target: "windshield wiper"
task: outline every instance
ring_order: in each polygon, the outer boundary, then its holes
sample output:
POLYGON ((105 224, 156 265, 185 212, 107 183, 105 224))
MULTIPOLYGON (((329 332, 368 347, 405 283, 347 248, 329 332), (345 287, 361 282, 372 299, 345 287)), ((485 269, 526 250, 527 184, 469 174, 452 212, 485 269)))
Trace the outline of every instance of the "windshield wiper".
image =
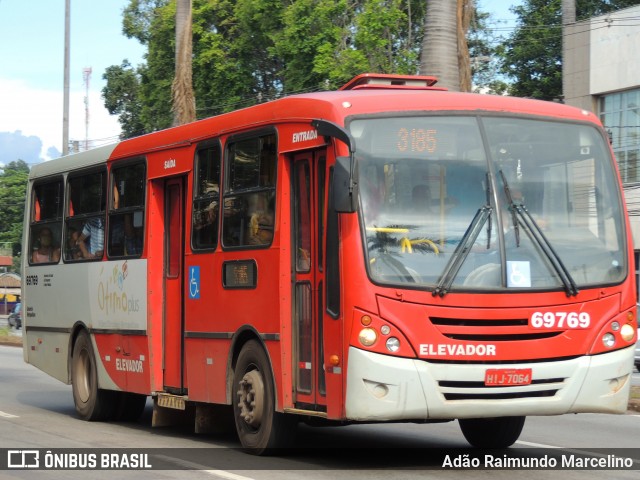
POLYGON ((504 190, 512 217, 516 239, 516 246, 520 247, 519 228, 519 223, 523 226, 530 232, 531 236, 537 245, 547 258, 558 276, 564 285, 567 296, 576 296, 579 292, 578 287, 564 263, 547 238, 538 224, 523 204, 516 204, 513 200, 509 186, 505 176, 502 170, 499 171, 503 182, 504 190))
POLYGON ((489 205, 485 205, 478 210, 457 247, 453 253, 445 267, 436 287, 432 293, 433 296, 438 296, 443 297, 449 290, 456 276, 465 260, 469 254, 473 245, 481 232, 484 225, 491 216, 492 209, 489 205))
POLYGON ((503 182, 503 187, 508 203, 513 225, 516 243, 516 247, 520 247, 520 234, 518 220, 518 213, 516 210, 516 205, 513 199, 508 183, 504 174, 502 170, 499 171, 503 182))

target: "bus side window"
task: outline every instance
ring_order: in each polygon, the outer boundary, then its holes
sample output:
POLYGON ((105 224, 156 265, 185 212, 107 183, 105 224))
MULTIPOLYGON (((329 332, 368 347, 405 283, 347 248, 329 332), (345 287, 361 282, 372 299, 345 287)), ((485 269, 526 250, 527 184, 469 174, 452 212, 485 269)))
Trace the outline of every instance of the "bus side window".
POLYGON ((109 257, 138 257, 142 254, 144 233, 146 169, 145 162, 139 162, 132 164, 127 162, 126 166, 113 168, 111 176, 111 201, 109 209, 109 227, 107 251, 109 257))
POLYGON ((223 217, 223 243, 225 247, 266 246, 271 244, 274 232, 275 207, 276 168, 277 158, 276 135, 271 134, 240 140, 230 143, 227 152, 227 175, 225 182, 223 217))
POLYGON ((196 149, 195 164, 195 172, 192 227, 192 248, 196 250, 215 249, 217 244, 220 189, 219 190, 220 180, 221 148, 217 142, 212 145, 208 142, 196 149))
POLYGON ((67 212, 65 229, 64 261, 86 260, 101 260, 104 252, 104 242, 106 195, 106 177, 104 169, 69 175, 68 182, 67 212))
POLYGON ((33 189, 32 211, 30 213, 31 222, 29 228, 29 245, 28 260, 30 264, 45 264, 58 263, 60 256, 61 237, 62 229, 63 183, 61 179, 36 184, 33 189))

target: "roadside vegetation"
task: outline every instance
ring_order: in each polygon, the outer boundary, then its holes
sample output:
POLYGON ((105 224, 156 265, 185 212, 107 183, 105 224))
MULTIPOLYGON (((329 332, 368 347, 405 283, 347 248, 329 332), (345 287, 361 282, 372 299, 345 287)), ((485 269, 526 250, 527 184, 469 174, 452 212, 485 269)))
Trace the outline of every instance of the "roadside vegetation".
POLYGON ((5 327, 0 327, 0 345, 11 345, 22 346, 22 337, 11 334, 12 330, 9 326, 5 327))

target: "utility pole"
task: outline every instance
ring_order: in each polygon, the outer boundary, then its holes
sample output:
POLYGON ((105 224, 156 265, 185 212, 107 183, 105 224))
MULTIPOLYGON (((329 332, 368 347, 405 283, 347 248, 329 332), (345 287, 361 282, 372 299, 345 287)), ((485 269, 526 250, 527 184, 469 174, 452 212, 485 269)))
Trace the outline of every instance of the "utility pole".
POLYGON ((63 113, 63 134, 62 145, 63 155, 68 155, 69 151, 69 96, 70 74, 70 0, 65 0, 65 30, 64 53, 64 62, 63 113))
POLYGON ((565 92, 569 92, 569 82, 576 81, 564 72, 568 70, 571 71, 570 65, 576 62, 575 57, 576 39, 576 35, 569 35, 576 33, 576 0, 562 0, 562 65, 562 90, 563 100, 565 97, 565 92), (574 52, 573 56, 569 53, 572 46, 574 52))
POLYGON ((89 133, 89 87, 92 70, 92 67, 85 67, 83 70, 83 78, 85 86, 85 96, 84 100, 85 106, 85 151, 89 150, 89 139, 88 141, 89 133))

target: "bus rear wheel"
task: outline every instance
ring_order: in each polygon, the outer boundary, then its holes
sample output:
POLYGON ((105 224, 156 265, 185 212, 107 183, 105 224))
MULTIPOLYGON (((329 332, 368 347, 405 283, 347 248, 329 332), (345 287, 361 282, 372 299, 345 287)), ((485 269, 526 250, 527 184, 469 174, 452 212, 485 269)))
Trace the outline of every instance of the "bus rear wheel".
POLYGON ((292 421, 289 417, 275 411, 275 391, 274 382, 267 356, 264 350, 258 342, 251 340, 245 344, 240 352, 234 372, 234 416, 237 434, 242 445, 248 453, 259 455, 273 453, 275 449, 284 447, 289 444, 294 428, 292 421))
POLYGON ((73 348, 71 367, 72 388, 75 407, 80 418, 89 421, 97 421, 109 419, 113 410, 114 398, 114 392, 100 389, 98 387, 97 366, 94 352, 90 337, 86 331, 82 331, 78 336, 73 348))
POLYGON ((463 434, 467 441, 474 447, 488 449, 507 448, 514 444, 519 437, 525 422, 525 416, 517 416, 515 417, 503 417, 489 418, 467 419, 459 419, 459 424, 463 434))

